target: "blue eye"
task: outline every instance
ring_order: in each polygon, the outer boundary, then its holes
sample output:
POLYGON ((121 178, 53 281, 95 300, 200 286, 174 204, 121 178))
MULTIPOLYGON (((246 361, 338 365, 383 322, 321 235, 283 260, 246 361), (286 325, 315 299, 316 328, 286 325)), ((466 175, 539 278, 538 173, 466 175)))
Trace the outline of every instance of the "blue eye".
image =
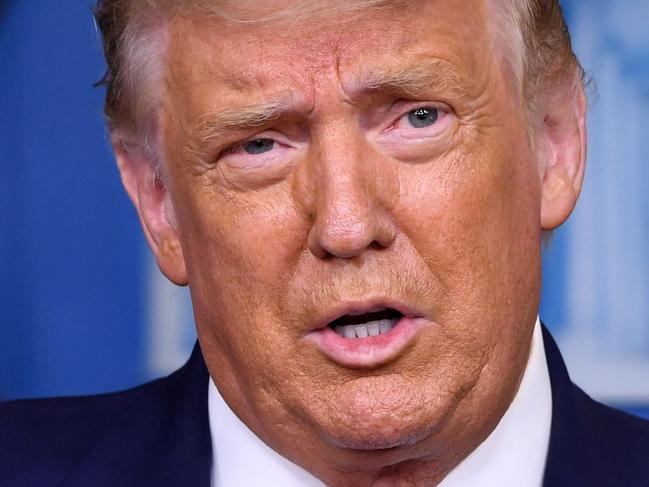
POLYGON ((243 147, 246 153, 253 155, 261 154, 269 151, 273 149, 275 141, 271 139, 255 139, 244 144, 243 147))
POLYGON ((428 127, 436 123, 439 117, 439 110, 435 108, 431 107, 424 107, 413 110, 408 113, 408 119, 411 125, 415 128, 423 128, 428 127))

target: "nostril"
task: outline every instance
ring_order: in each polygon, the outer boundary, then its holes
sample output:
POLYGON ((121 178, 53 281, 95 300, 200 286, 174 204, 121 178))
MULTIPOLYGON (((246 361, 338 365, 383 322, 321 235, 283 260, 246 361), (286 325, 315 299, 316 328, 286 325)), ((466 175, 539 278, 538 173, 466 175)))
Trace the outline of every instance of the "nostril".
POLYGON ((331 256, 346 259, 355 257, 374 244, 375 240, 366 231, 350 232, 342 232, 334 230, 330 231, 318 231, 314 229, 310 237, 309 246, 312 254, 319 258, 326 258, 331 256))
POLYGON ((369 249, 376 250, 382 250, 386 248, 387 246, 386 244, 385 246, 378 241, 374 239, 368 247, 369 249))
POLYGON ((380 250, 389 247, 394 240, 394 232, 381 231, 376 223, 372 225, 357 226, 351 230, 327 227, 323 228, 313 227, 308 239, 309 249, 314 256, 318 258, 323 259, 330 257, 336 257, 344 259, 350 259, 358 256, 368 249, 375 250, 380 250))

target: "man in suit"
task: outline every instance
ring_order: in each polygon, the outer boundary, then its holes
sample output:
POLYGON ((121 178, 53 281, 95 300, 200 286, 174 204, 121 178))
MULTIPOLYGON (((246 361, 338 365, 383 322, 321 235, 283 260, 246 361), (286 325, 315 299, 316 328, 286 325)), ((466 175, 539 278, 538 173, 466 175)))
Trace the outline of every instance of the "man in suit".
POLYGON ((570 382, 556 347, 538 319, 541 237, 567 220, 581 190, 585 161, 585 100, 581 70, 574 55, 558 3, 551 0, 492 0, 218 1, 102 0, 96 12, 108 62, 106 111, 119 171, 162 272, 176 284, 190 286, 199 340, 188 364, 170 377, 116 395, 5 404, 0 411, 0 478, 8 485, 170 486, 175 485, 503 486, 649 485, 649 426, 645 422, 595 403, 570 382))

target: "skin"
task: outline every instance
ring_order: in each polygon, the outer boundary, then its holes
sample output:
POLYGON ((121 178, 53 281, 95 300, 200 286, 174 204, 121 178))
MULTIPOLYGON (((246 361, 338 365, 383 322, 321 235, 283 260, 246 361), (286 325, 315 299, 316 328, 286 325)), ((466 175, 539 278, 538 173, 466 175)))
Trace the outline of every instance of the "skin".
POLYGON ((581 187, 585 155, 584 102, 581 88, 546 97, 537 123, 532 120, 489 35, 488 5, 478 2, 439 1, 406 8, 367 10, 360 17, 318 18, 291 23, 240 24, 178 16, 169 26, 169 45, 165 62, 164 101, 159 120, 165 156, 164 181, 152 182, 153 166, 145 157, 126 152, 116 141, 115 149, 124 184, 140 215, 146 235, 163 272, 175 283, 190 285, 200 344, 211 376, 231 408, 265 443, 332 486, 435 485, 490 434, 514 397, 526 363, 539 300, 541 231, 558 227, 572 211, 581 187), (345 367, 327 358, 309 337, 316 323, 341 303, 393 299, 413 307, 426 323, 407 348, 395 358, 368 368, 345 367), (286 111, 261 125, 209 133, 205 121, 247 106, 281 99, 286 111), (411 72, 431 60, 439 60, 440 75, 406 94, 393 89, 366 90, 368 73, 411 72), (418 129, 409 124, 408 112, 421 106, 440 109, 438 122, 418 129), (249 155, 241 144, 261 137, 277 141, 271 152, 249 155))

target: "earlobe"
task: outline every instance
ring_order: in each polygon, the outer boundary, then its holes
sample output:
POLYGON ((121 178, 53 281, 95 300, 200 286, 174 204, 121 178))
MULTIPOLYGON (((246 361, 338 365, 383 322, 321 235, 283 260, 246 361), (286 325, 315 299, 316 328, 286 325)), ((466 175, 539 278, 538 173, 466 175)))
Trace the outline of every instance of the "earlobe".
POLYGON ((188 282, 182 249, 179 240, 175 234, 172 238, 164 238, 154 253, 160 269, 163 273, 170 281, 179 286, 186 286, 188 282))
POLYGON ((554 230, 565 222, 575 208, 582 187, 585 169, 586 157, 586 101, 583 89, 580 85, 575 91, 571 90, 558 98, 551 114, 545 116, 542 130, 544 142, 546 148, 542 183, 541 220, 542 230, 547 231, 554 230))
POLYGON ((129 150, 118 140, 114 140, 113 145, 115 156, 123 184, 138 213, 146 239, 156 259, 160 269, 169 280, 178 285, 187 285, 188 281, 182 248, 178 235, 167 190, 162 182, 156 175, 155 167, 150 158, 136 150, 129 150))
POLYGON ((551 167, 546 172, 543 184, 543 189, 541 211, 541 224, 544 231, 554 230, 566 221, 576 205, 578 194, 575 189, 572 174, 558 167, 551 167))

